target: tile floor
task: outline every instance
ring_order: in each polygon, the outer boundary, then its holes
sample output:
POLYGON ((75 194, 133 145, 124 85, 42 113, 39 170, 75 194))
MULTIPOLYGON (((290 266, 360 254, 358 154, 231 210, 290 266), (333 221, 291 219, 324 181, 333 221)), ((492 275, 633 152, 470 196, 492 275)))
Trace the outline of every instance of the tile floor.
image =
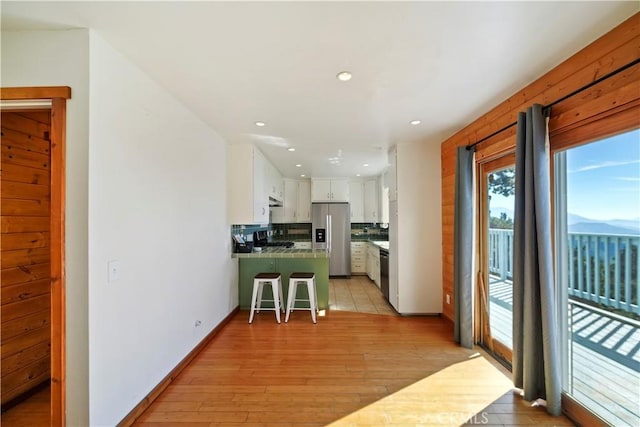
POLYGON ((349 279, 338 279, 334 278, 330 279, 329 288, 329 310, 360 312, 360 313, 379 314, 396 315, 397 314, 391 305, 386 301, 377 285, 365 275, 359 276, 354 275, 349 279))

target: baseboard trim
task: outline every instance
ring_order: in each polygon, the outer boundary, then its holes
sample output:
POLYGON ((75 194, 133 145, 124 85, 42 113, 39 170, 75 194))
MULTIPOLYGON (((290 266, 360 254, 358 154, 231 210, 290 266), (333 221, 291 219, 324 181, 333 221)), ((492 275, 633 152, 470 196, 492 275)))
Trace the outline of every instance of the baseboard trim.
POLYGON ((214 337, 232 318, 235 314, 239 312, 240 308, 236 307, 233 311, 220 322, 188 355, 173 368, 169 374, 157 385, 116 425, 119 427, 130 427, 142 414, 158 397, 170 384, 188 365, 209 343, 214 337))

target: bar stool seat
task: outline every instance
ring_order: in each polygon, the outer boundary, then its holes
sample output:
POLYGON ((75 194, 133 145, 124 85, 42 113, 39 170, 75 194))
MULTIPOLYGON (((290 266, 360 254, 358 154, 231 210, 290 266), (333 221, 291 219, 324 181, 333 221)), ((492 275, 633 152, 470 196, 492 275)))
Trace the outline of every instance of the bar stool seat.
POLYGON ((314 273, 304 272, 293 272, 289 278, 289 283, 288 298, 285 322, 288 322, 290 314, 294 309, 303 310, 309 310, 311 313, 312 320, 314 324, 317 323, 316 314, 318 310, 317 293, 314 273), (296 298, 298 284, 306 284, 309 298, 307 299, 300 299, 296 298), (295 308, 295 302, 309 302, 309 308, 295 308))
POLYGON ((252 323, 254 317, 254 313, 258 313, 262 310, 271 310, 275 311, 276 320, 280 324, 280 311, 284 312, 284 303, 282 290, 281 277, 280 273, 266 272, 262 272, 254 276, 252 295, 252 299, 249 319, 249 323, 252 323), (273 299, 263 299, 263 288, 265 284, 272 286, 273 299), (273 302, 274 308, 262 308, 262 302, 273 302))

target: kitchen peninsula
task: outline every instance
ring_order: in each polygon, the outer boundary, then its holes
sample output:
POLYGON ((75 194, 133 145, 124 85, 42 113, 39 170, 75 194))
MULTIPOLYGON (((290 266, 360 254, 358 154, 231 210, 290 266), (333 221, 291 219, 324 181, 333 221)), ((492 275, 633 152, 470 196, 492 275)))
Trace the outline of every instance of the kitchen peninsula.
MULTIPOLYGON (((293 272, 311 272, 315 273, 319 309, 328 309, 329 289, 329 261, 326 250, 303 249, 263 248, 261 252, 243 253, 233 253, 233 257, 238 258, 239 270, 239 304, 241 309, 250 309, 254 275, 262 272, 277 272, 282 275, 283 295, 286 303, 288 297, 289 277, 293 272)), ((306 287, 298 287, 298 298, 304 299, 308 298, 306 287)))

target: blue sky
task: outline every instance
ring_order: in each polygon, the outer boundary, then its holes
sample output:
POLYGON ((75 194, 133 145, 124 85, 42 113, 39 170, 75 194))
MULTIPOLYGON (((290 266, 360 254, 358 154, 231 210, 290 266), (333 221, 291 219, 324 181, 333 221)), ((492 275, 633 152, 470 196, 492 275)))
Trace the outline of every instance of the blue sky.
POLYGON ((568 212, 592 219, 608 220, 615 219, 635 219, 640 218, 640 129, 605 139, 571 149, 567 151, 567 174, 568 212))
MULTIPOLYGON (((596 220, 633 219, 640 221, 640 129, 601 140, 567 150, 567 204, 569 213, 596 220)), ((513 197, 508 198, 498 195, 491 195, 491 209, 503 208, 513 211, 513 197)))

